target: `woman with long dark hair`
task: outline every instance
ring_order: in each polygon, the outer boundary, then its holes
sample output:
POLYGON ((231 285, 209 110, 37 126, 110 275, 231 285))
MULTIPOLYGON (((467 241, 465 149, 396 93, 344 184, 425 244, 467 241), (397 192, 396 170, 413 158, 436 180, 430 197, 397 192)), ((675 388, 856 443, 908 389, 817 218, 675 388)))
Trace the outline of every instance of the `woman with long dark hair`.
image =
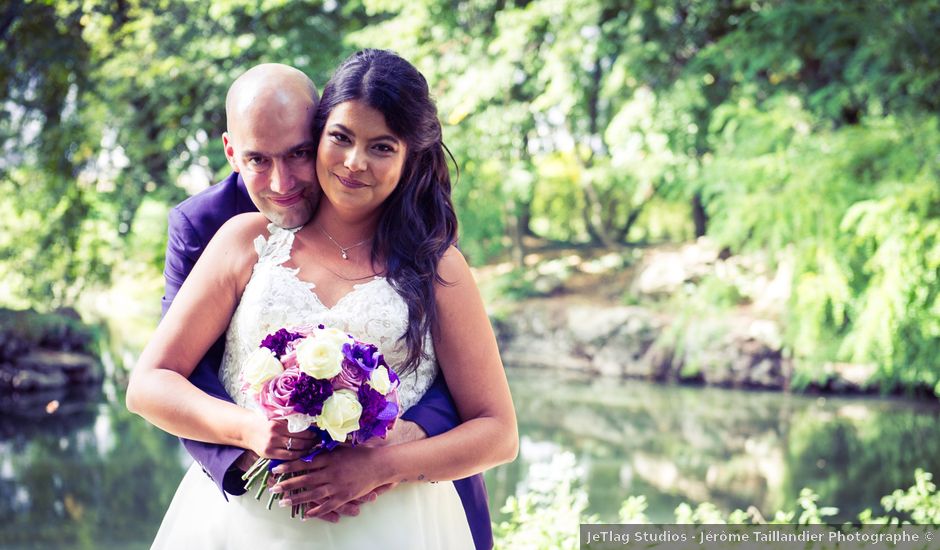
POLYGON ((274 487, 291 504, 305 504, 309 517, 322 516, 378 487, 391 487, 377 501, 363 505, 360 515, 337 523, 290 521, 289 514, 270 511, 249 496, 222 503, 213 485, 197 473, 184 478, 161 528, 154 546, 199 545, 248 548, 256 546, 334 548, 472 548, 471 536, 453 484, 432 482, 462 478, 515 458, 519 441, 511 398, 491 327, 467 263, 455 247, 457 224, 451 198, 451 182, 440 122, 425 79, 409 62, 386 50, 362 50, 344 61, 326 86, 315 118, 316 170, 323 194, 313 218, 301 228, 280 229, 258 214, 244 214, 229 221, 212 240, 139 362, 131 384, 136 411, 170 432, 190 438, 255 449, 265 457, 271 429, 239 390, 242 365, 263 336, 283 327, 325 324, 377 345, 401 379, 399 398, 403 409, 415 403, 437 376, 444 375, 463 423, 445 434, 401 445, 344 447, 319 455, 310 462, 289 462, 274 471, 294 474, 274 487), (220 375, 237 406, 186 392, 186 399, 202 399, 196 408, 167 398, 194 363, 227 326, 226 350, 220 375), (201 423, 180 412, 198 410, 201 423))

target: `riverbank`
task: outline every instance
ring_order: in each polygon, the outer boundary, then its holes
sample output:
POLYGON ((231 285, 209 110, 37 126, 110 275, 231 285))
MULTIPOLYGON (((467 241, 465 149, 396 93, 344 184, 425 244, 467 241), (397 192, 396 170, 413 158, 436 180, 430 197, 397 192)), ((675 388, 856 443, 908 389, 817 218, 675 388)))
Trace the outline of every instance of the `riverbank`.
POLYGON ((882 387, 877 376, 877 365, 795 358, 786 344, 785 306, 790 297, 792 268, 786 261, 773 266, 762 256, 731 256, 703 238, 697 242, 669 247, 633 248, 612 253, 581 249, 529 255, 526 270, 496 265, 477 271, 484 288, 505 365, 568 370, 615 377, 722 387, 829 393, 882 393, 892 388, 882 387))
MULTIPOLYGON (((786 343, 785 310, 792 286, 792 267, 784 261, 773 265, 759 254, 731 256, 705 239, 693 243, 627 248, 612 252, 582 247, 551 249, 526 257, 526 269, 514 269, 508 264, 488 265, 475 270, 499 341, 504 363, 509 366, 548 368, 614 377, 711 386, 828 393, 880 393, 890 389, 879 382, 877 365, 795 358, 786 343)), ((0 390, 23 392, 46 390, 101 380, 93 332, 73 312, 60 315, 0 310, 0 390)), ((158 274, 137 270, 115 278, 113 288, 86 295, 81 310, 108 328, 111 353, 129 367, 156 324, 161 280, 158 274), (109 317, 119 309, 121 318, 109 317)))
POLYGON ((503 310, 493 321, 504 363, 510 366, 552 368, 609 376, 727 387, 782 390, 801 389, 839 393, 871 393, 879 390, 872 380, 875 366, 833 362, 820 365, 819 378, 794 387, 794 360, 786 355, 781 343, 779 326, 773 320, 754 318, 744 314, 696 318, 677 318, 649 308, 578 301, 567 298, 527 299, 503 310))
POLYGON ((75 310, 62 310, 51 313, 40 313, 30 310, 15 310, 0 308, 0 393, 36 392, 41 393, 56 392, 99 384, 104 376, 98 357, 95 330, 82 322, 75 310))

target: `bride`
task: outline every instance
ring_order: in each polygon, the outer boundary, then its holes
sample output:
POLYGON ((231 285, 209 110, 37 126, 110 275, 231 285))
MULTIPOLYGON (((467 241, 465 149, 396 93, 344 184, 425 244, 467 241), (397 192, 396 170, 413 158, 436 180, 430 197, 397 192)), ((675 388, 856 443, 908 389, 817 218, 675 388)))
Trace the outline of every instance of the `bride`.
POLYGON ((270 458, 294 459, 314 443, 309 433, 289 434, 283 422, 268 421, 240 391, 239 374, 247 356, 266 335, 280 328, 321 323, 348 332, 360 340, 376 344, 402 379, 399 394, 403 410, 416 402, 438 374, 444 376, 463 423, 438 436, 399 445, 346 447, 318 455, 312 462, 289 461, 278 468, 298 474, 272 489, 285 492, 284 505, 307 503, 307 517, 319 517, 378 488, 393 487, 376 500, 362 506, 360 514, 337 523, 291 520, 288 509, 268 509, 250 494, 223 501, 214 485, 195 464, 183 478, 154 543, 154 547, 269 548, 473 548, 470 531, 454 484, 434 482, 462 478, 513 459, 518 451, 518 436, 513 405, 491 327, 467 263, 455 247, 456 223, 441 128, 425 79, 409 62, 386 50, 363 50, 346 59, 325 87, 313 126, 317 140, 316 171, 323 194, 313 218, 301 228, 283 229, 269 223, 261 214, 243 214, 228 221, 211 241, 133 370, 127 394, 127 407, 166 431, 186 438, 241 447, 270 458), (219 375, 236 404, 211 398, 186 380, 199 359, 222 332, 226 332, 226 352, 219 375))

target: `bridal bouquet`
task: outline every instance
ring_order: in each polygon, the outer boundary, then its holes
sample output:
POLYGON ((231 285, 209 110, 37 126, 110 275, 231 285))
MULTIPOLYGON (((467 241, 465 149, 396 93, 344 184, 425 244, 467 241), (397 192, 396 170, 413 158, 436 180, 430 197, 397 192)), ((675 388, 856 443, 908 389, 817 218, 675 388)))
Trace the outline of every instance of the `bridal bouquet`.
MULTIPOLYGON (((397 391, 399 380, 395 372, 390 369, 375 345, 362 342, 339 330, 320 325, 289 330, 283 328, 264 338, 257 350, 250 355, 242 372, 242 392, 257 402, 269 420, 287 420, 289 431, 296 433, 306 430, 313 431, 318 441, 304 460, 309 461, 319 453, 331 450, 343 442, 358 445, 373 438, 384 438, 397 419, 399 411, 397 391)), ((255 497, 259 499, 265 488, 272 469, 283 461, 261 458, 243 476, 246 490, 260 481, 255 497)), ((273 494, 268 501, 269 509, 275 499, 282 498, 283 494, 273 494)), ((294 508, 292 515, 302 511, 294 508)))

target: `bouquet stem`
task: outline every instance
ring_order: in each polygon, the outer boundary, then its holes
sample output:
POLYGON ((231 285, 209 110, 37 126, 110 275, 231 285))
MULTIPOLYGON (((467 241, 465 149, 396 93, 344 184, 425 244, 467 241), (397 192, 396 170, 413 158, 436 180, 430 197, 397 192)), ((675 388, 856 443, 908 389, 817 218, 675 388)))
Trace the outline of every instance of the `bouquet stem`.
POLYGON ((270 470, 266 469, 266 467, 261 475, 261 480, 255 495, 255 500, 260 500, 261 496, 265 490, 270 474, 270 470))
MULTIPOLYGON (((272 493, 269 498, 267 504, 267 509, 270 510, 274 501, 283 498, 283 493, 272 493)), ((276 482, 279 483, 285 478, 286 474, 281 474, 277 477, 276 482)))
MULTIPOLYGON (((246 481, 244 487, 246 491, 251 489, 255 482, 259 477, 263 477, 262 484, 261 482, 262 491, 267 481, 267 478, 270 473, 268 466, 270 463, 270 459, 264 458, 259 458, 241 478, 246 481)), ((255 498, 260 499, 260 491, 255 498)))
POLYGON ((266 458, 258 458, 253 464, 242 476, 242 480, 247 480, 253 476, 261 467, 266 467, 270 460, 266 458))

